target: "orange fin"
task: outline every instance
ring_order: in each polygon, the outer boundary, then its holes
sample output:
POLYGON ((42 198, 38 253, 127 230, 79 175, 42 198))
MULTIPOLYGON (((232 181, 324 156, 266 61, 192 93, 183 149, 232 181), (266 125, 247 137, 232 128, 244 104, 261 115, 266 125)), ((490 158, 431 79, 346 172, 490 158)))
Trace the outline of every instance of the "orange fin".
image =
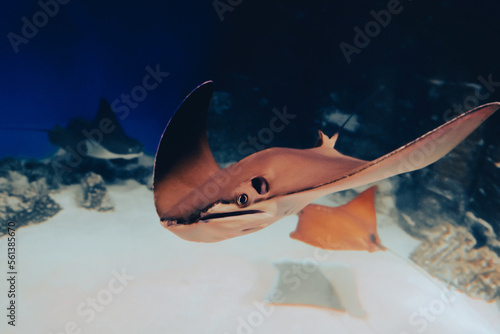
POLYGON ((311 204, 305 207, 299 214, 299 219, 296 230, 290 234, 292 238, 306 243, 316 247, 328 250, 364 250, 372 252, 386 249, 381 244, 377 231, 377 223, 374 199, 376 188, 375 185, 360 194, 350 202, 340 207, 330 207, 319 205, 311 204))

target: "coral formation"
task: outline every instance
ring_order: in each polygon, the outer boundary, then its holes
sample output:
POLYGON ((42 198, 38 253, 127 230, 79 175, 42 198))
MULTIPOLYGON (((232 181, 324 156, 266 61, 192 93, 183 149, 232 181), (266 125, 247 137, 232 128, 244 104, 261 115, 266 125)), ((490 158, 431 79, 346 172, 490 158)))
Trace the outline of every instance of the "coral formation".
POLYGON ((81 181, 81 185, 82 191, 79 197, 78 202, 80 206, 84 208, 89 209, 100 211, 110 211, 114 209, 114 207, 108 194, 103 178, 98 174, 92 172, 88 172, 90 173, 85 174, 81 181))
POLYGON ((107 193, 105 184, 117 182, 124 180, 133 179, 151 189, 152 169, 152 157, 145 156, 131 161, 112 161, 89 158, 82 159, 79 163, 68 166, 69 159, 67 155, 56 155, 48 159, 39 161, 18 159, 7 157, 0 160, 0 237, 7 232, 7 222, 15 221, 17 227, 44 222, 63 209, 50 197, 51 193, 64 189, 67 185, 81 184, 82 192, 79 200, 81 207, 103 211, 112 210, 113 206, 107 193))
POLYGON ((28 177, 16 171, 13 170, 9 171, 3 171, 0 180, 0 221, 4 222, 0 227, 0 236, 7 234, 7 222, 12 221, 16 221, 16 227, 39 223, 44 221, 58 213, 62 209, 48 194, 48 186, 45 178, 40 178, 35 181, 30 181, 28 177))
POLYGON ((481 298, 487 301, 491 301, 500 296, 500 259, 497 254, 485 246, 475 249, 477 242, 473 235, 464 227, 455 227, 450 224, 445 224, 426 232, 427 238, 411 255, 411 259, 420 266, 424 268, 432 275, 450 284, 470 296, 481 298))
POLYGON ((153 164, 153 158, 148 156, 143 156, 139 158, 130 160, 116 159, 111 160, 88 158, 81 158, 77 163, 71 160, 75 158, 69 154, 64 153, 55 155, 52 159, 47 162, 51 175, 57 178, 58 182, 64 185, 78 184, 87 172, 93 172, 100 175, 108 184, 122 180, 132 179, 151 188, 153 164))

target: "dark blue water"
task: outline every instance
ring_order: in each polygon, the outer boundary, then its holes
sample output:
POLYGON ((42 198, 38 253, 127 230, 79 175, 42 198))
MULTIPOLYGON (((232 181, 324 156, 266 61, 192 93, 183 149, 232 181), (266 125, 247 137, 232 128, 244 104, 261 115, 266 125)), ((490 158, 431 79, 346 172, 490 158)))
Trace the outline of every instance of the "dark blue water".
MULTIPOLYGON (((374 20, 371 11, 387 10, 389 2, 383 1, 332 2, 320 1, 309 3, 294 1, 233 1, 222 14, 217 12, 212 1, 153 1, 142 3, 127 1, 72 1, 59 5, 58 12, 39 28, 37 33, 16 46, 8 39, 11 32, 21 36, 25 16, 31 23, 42 8, 37 1, 10 2, 2 5, 0 56, 1 127, 50 128, 57 124, 64 126, 73 117, 93 118, 101 96, 113 101, 142 83, 148 65, 171 74, 128 113, 121 123, 128 133, 145 144, 147 152, 154 153, 160 134, 175 108, 190 90, 207 79, 214 79, 218 90, 230 92, 233 100, 233 113, 247 114, 243 122, 265 122, 272 108, 286 106, 292 111, 301 115, 300 120, 285 130, 276 143, 299 147, 310 146, 317 123, 315 111, 329 103, 329 93, 338 92, 343 109, 352 111, 382 84, 389 88, 394 106, 412 104, 397 111, 415 116, 431 108, 445 108, 442 104, 430 102, 422 86, 426 79, 435 78, 456 82, 477 82, 478 75, 500 75, 498 63, 498 5, 490 1, 469 2, 463 1, 402 1, 388 24, 347 61, 339 45, 344 42, 354 45, 355 27, 364 30, 367 23, 374 20)), ((44 132, 2 131, 0 135, 0 156, 44 157, 55 151, 44 132)))

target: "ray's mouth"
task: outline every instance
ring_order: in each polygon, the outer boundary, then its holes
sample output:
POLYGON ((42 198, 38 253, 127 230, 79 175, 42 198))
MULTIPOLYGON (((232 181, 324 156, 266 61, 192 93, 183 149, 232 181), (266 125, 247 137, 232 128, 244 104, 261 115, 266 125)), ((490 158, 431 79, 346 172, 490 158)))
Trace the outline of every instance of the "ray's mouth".
POLYGON ((224 218, 241 216, 245 215, 254 214, 264 213, 263 211, 257 210, 245 210, 243 211, 227 212, 207 214, 192 220, 184 220, 164 218, 161 219, 162 224, 166 227, 169 227, 177 225, 189 225, 201 222, 207 223, 208 221, 218 219, 224 218))
POLYGON ((262 213, 262 211, 258 210, 247 210, 243 211, 231 212, 222 213, 218 213, 208 214, 198 219, 201 221, 229 217, 238 216, 250 214, 262 213))

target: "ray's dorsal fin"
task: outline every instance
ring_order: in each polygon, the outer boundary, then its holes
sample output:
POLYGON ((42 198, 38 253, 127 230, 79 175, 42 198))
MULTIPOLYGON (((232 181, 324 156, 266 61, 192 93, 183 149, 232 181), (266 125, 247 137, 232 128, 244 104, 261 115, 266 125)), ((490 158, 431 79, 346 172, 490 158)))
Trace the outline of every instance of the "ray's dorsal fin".
POLYGON ((185 98, 169 122, 163 134, 156 154, 153 183, 156 209, 161 217, 184 196, 200 185, 220 169, 213 156, 209 147, 206 129, 207 115, 214 89, 212 81, 207 81, 196 88, 185 98))
POLYGON ((376 186, 373 186, 360 194, 354 199, 348 203, 339 207, 330 207, 319 205, 311 204, 305 207, 299 214, 299 220, 296 230, 289 235, 293 238, 316 247, 328 250, 364 250, 372 252, 386 249, 381 244, 377 232, 377 224, 374 200, 376 186))
POLYGON ((101 97, 100 99, 98 111, 94 119, 91 123, 91 129, 99 129, 104 126, 107 128, 113 128, 112 135, 116 137, 119 136, 127 137, 124 130, 122 128, 116 115, 112 109, 109 103, 105 98, 101 97), (100 122, 106 122, 106 125, 104 125, 100 122))
MULTIPOLYGON (((88 155, 96 158, 109 159, 119 158, 130 159, 138 156, 143 153, 143 145, 138 141, 128 136, 122 127, 115 113, 106 99, 101 97, 97 114, 93 121, 88 124, 82 123, 80 126, 86 129, 91 135, 86 137, 89 139, 87 143, 88 155)), ((68 130, 71 128, 68 124, 68 130)), ((75 132, 82 132, 80 130, 75 132)))
POLYGON ((335 145, 337 141, 339 132, 335 133, 331 138, 326 135, 320 130, 318 130, 318 138, 315 147, 324 147, 330 149, 335 148, 335 145))

